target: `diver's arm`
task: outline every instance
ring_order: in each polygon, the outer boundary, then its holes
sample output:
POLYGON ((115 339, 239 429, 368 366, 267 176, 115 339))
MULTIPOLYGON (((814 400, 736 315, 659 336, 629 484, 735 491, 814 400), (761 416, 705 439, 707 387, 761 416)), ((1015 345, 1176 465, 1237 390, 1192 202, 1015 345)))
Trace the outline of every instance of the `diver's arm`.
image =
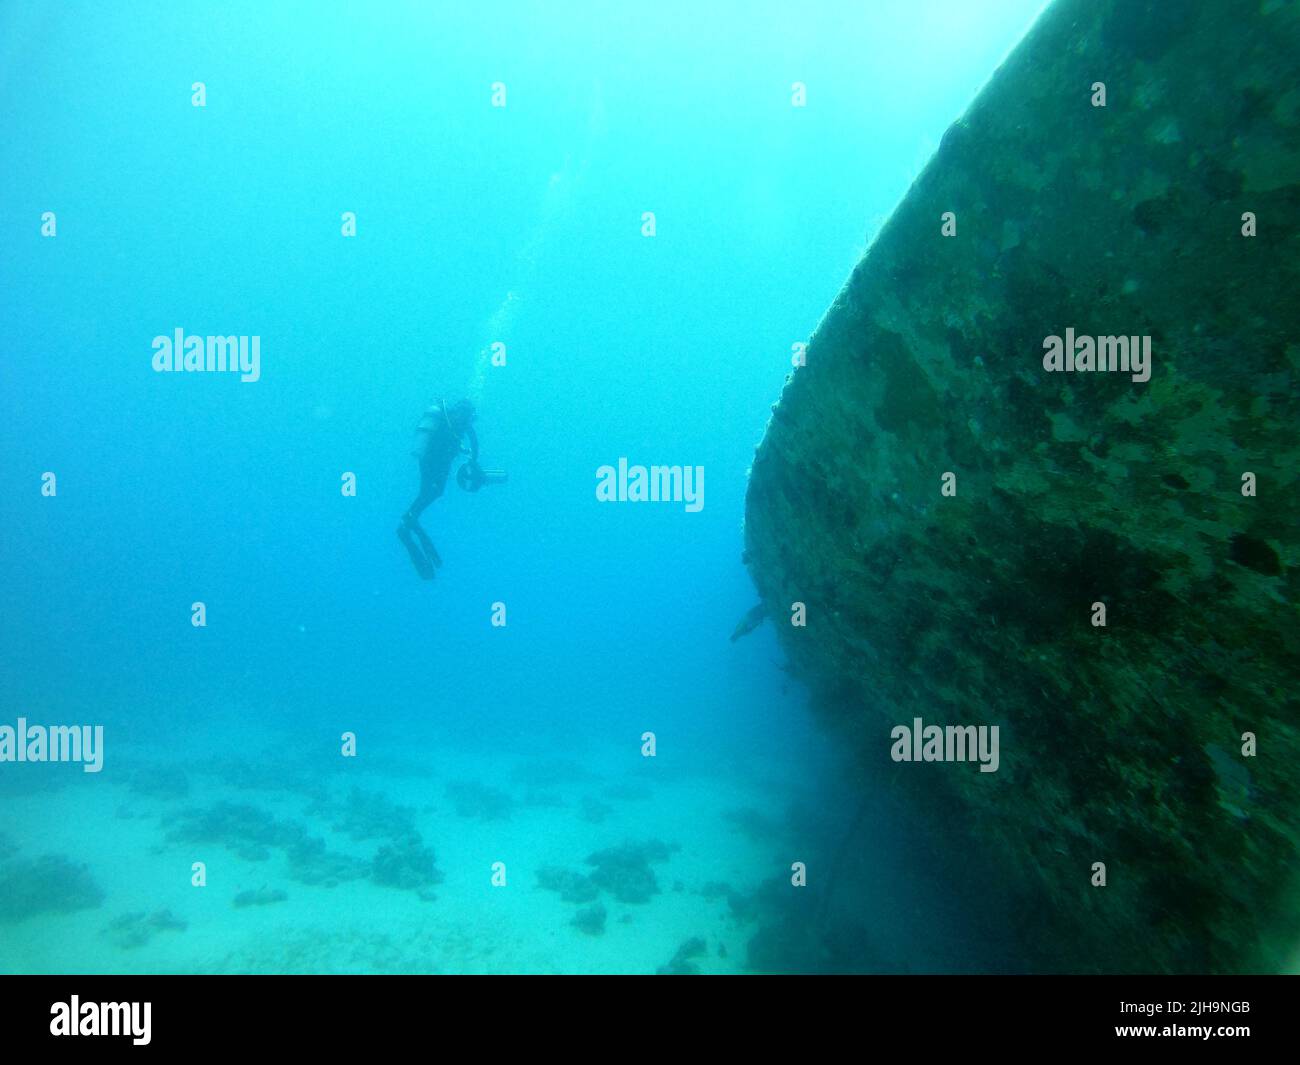
POLYGON ((466 430, 470 444, 470 462, 477 466, 478 458, 478 443, 476 434, 472 426, 468 426, 466 430))

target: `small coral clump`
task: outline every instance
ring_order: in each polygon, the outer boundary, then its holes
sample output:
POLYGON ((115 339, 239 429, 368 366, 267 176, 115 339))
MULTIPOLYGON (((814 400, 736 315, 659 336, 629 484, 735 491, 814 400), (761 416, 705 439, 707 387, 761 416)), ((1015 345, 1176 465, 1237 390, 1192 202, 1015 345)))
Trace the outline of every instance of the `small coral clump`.
POLYGON ((286 848, 289 876, 297 882, 311 886, 337 887, 340 883, 365 878, 371 869, 367 862, 352 856, 328 850, 325 841, 318 837, 309 836, 286 848))
POLYGON ((604 934, 607 915, 605 906, 599 902, 579 910, 575 915, 570 923, 580 931, 586 934, 596 936, 604 934))
POLYGON ((546 866, 537 871, 538 885, 544 889, 558 892, 563 901, 574 903, 586 903, 597 899, 599 890, 589 877, 569 869, 555 866, 546 866))
POLYGON ((293 822, 279 820, 262 808, 243 803, 218 802, 208 807, 186 810, 166 837, 168 841, 191 844, 221 844, 246 860, 259 861, 269 859, 272 848, 289 848, 309 838, 304 825, 293 822))
POLYGON ((434 897, 430 887, 442 882, 443 876, 436 866, 434 851, 423 844, 418 834, 412 834, 399 841, 380 847, 372 862, 371 879, 381 885, 415 891, 424 901, 432 901, 434 897))
POLYGON ((650 863, 666 861, 679 846, 666 844, 658 839, 639 844, 628 844, 595 852, 585 860, 596 868, 590 879, 597 887, 610 893, 621 903, 645 903, 661 891, 650 863))
POLYGON ((707 953, 707 945, 704 939, 700 937, 692 937, 681 944, 672 959, 665 966, 660 966, 657 970, 657 975, 695 975, 699 973, 699 967, 691 959, 703 956, 707 953))
POLYGON ((169 909, 160 909, 151 914, 140 911, 127 913, 115 919, 105 928, 104 932, 116 946, 122 949, 133 949, 146 945, 158 931, 173 931, 184 932, 188 926, 186 922, 174 916, 169 909))
POLYGON ((65 913, 100 907, 104 898, 104 893, 85 865, 77 865, 60 855, 47 855, 38 859, 16 862, 0 869, 0 924, 18 922, 41 913, 65 913))
POLYGON ((289 898, 285 891, 264 886, 259 889, 247 889, 237 894, 233 901, 233 907, 238 908, 268 905, 285 901, 289 898))

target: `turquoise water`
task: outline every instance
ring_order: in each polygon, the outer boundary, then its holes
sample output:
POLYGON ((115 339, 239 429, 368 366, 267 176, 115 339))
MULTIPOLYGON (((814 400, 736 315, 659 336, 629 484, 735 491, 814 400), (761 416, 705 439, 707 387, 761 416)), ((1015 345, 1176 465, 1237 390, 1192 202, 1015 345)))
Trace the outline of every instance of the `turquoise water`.
POLYGON ((740 559, 746 470, 790 363, 882 221, 1042 3, 428 5, 3 5, 0 27, 0 724, 103 726, 102 771, 64 763, 0 762, 0 972, 735 972, 777 970, 940 971, 1001 968, 1000 919, 889 802, 886 782, 863 781, 817 729, 766 625, 734 644, 727 637, 756 598, 740 559), (412 429, 431 402, 470 395, 484 466, 509 470, 509 483, 469 494, 452 483, 422 519, 444 562, 435 581, 420 580, 393 531, 418 488, 412 429), (620 462, 704 467, 703 505, 598 501, 597 470, 620 462), (153 371, 155 336, 257 336, 258 376, 153 371), (788 891, 794 862, 807 866, 808 890, 788 891))

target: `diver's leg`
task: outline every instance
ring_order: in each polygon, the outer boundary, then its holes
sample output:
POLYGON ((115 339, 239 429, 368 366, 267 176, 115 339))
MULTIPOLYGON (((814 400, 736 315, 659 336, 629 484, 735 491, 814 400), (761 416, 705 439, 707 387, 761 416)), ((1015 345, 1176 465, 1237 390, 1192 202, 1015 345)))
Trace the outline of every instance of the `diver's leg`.
POLYGON ((431 562, 436 566, 441 566, 441 559, 431 539, 419 523, 419 517, 424 509, 443 494, 449 467, 439 468, 439 464, 426 459, 421 461, 421 490, 416 502, 408 512, 411 517, 410 527, 431 562))
POLYGON ((426 580, 434 578, 436 574, 434 566, 412 535, 412 528, 419 528, 408 524, 405 516, 397 528, 397 535, 407 551, 412 563, 420 577, 426 580))
POLYGON ((423 511, 438 497, 434 494, 430 493, 422 483, 421 489, 415 500, 411 504, 403 515, 402 522, 408 526, 416 526, 423 511))
POLYGON ((446 478, 446 471, 438 471, 434 464, 426 458, 420 460, 420 472, 421 476, 419 493, 404 515, 403 521, 409 525, 418 526, 419 519, 424 510, 443 494, 446 478))
POLYGON ((420 465, 421 480, 419 494, 402 517, 397 532, 422 578, 429 579, 434 576, 434 566, 441 566, 441 559, 430 538, 419 523, 419 517, 428 506, 441 496, 445 485, 446 471, 439 472, 428 459, 422 459, 420 465))

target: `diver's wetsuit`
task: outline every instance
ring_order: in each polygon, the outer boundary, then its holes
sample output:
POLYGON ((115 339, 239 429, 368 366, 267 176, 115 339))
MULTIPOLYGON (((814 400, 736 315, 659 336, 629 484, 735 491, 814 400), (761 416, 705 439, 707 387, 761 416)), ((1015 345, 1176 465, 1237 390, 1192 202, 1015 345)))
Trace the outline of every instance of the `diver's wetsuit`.
POLYGON ((462 453, 461 434, 467 435, 470 443, 470 462, 477 464, 478 446, 477 437, 469 420, 472 416, 472 407, 468 415, 460 414, 465 408, 459 403, 453 411, 458 419, 463 418, 463 427, 458 430, 444 400, 424 412, 417 429, 420 439, 411 454, 419 460, 420 478, 419 493, 401 519, 397 532, 421 577, 431 579, 441 560, 430 539, 419 523, 419 517, 430 504, 442 495, 452 462, 462 453))

